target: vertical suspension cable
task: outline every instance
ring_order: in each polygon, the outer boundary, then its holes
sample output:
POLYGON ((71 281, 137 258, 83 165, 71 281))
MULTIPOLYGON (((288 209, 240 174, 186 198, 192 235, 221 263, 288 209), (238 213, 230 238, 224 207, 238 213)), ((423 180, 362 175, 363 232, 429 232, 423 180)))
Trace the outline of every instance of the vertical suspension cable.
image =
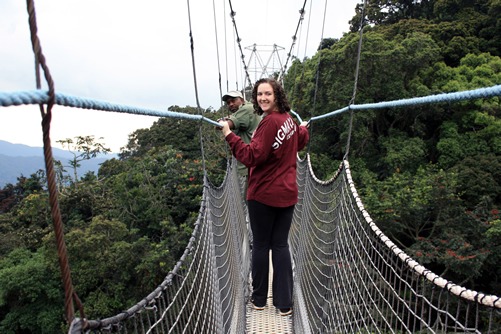
POLYGON ((44 110, 43 104, 39 105, 42 118, 43 142, 45 163, 49 195, 49 202, 51 209, 51 214, 53 222, 56 241, 60 268, 65 292, 65 316, 68 323, 72 322, 74 318, 74 309, 73 300, 75 299, 77 303, 83 319, 83 308, 73 289, 71 274, 66 246, 64 238, 64 233, 58 198, 58 194, 55 175, 50 135, 50 129, 52 114, 52 109, 55 103, 55 85, 41 48, 40 41, 37 35, 37 26, 35 8, 33 0, 27 0, 27 9, 29 16, 29 22, 32 46, 35 56, 36 88, 41 90, 40 66, 43 70, 48 86, 48 95, 47 110, 44 110))
POLYGON ((288 56, 281 70, 281 72, 278 78, 280 82, 282 81, 286 71, 288 62, 292 55, 292 52, 295 45, 296 44, 297 36, 300 26, 301 26, 304 19, 305 8, 307 0, 305 0, 302 7, 299 12, 300 14, 300 18, 299 18, 295 33, 292 37, 292 43, 289 51, 287 55, 288 56))
MULTIPOLYGON (((301 38, 301 30, 299 36, 298 41, 298 45, 296 53, 296 56, 292 56, 291 64, 293 63, 294 59, 299 59, 299 55, 301 38)), ((291 99, 298 95, 297 92, 297 80, 294 80, 294 83, 291 92, 291 99)), ((294 67, 294 72, 292 73, 292 77, 295 78, 296 78, 297 71, 297 67, 298 66, 294 67)))
POLYGON ((228 51, 227 34, 227 30, 226 5, 224 4, 223 3, 224 21, 224 26, 225 52, 225 61, 226 81, 226 91, 229 91, 229 81, 228 77, 229 73, 228 64, 228 51))
POLYGON ((197 85, 196 70, 194 52, 194 43, 192 30, 191 19, 190 0, 187 0, 188 17, 189 23, 189 30, 190 44, 192 63, 192 69, 194 82, 195 96, 196 100, 197 108, 199 108, 199 113, 201 108, 200 107, 198 91, 197 85))
MULTIPOLYGON (((302 68, 301 78, 300 81, 302 82, 304 78, 305 70, 305 63, 307 56, 307 50, 309 38, 309 32, 310 28, 311 20, 312 5, 313 1, 310 1, 310 7, 308 17, 308 22, 306 34, 306 38, 303 57, 302 68)), ((310 138, 312 138, 313 128, 313 124, 311 123, 309 124, 310 138)), ((309 140, 307 146, 307 151, 308 155, 310 153, 311 145, 311 140, 309 140)))
POLYGON ((358 87, 358 82, 360 62, 362 45, 363 35, 363 31, 365 19, 365 9, 367 4, 367 0, 364 0, 364 3, 362 7, 360 23, 359 36, 359 40, 357 54, 356 66, 354 78, 354 83, 352 97, 349 103, 348 107, 350 111, 350 115, 349 128, 345 154, 343 160, 347 159, 349 154, 351 139, 353 123, 353 118, 354 112, 350 105, 355 103, 356 94, 358 87))
MULTIPOLYGON (((304 62, 305 62, 307 50, 309 31, 311 21, 312 1, 310 1, 310 5, 308 17, 308 22, 306 32, 306 38, 303 59, 301 60, 300 61, 302 65, 301 76, 299 82, 302 82, 304 78, 305 70, 304 62)), ((297 85, 295 81, 293 92, 293 96, 295 95, 300 96, 300 94, 297 89, 297 85)), ((300 49, 298 44, 297 55, 297 57, 295 58, 299 59, 299 51, 300 49)), ((298 113, 299 112, 301 110, 297 109, 298 113)), ((309 149, 309 145, 308 143, 308 147, 309 149)))
MULTIPOLYGON (((238 33, 238 31, 235 19, 236 13, 233 9, 231 0, 229 0, 229 2, 231 13, 230 15, 232 18, 234 29, 236 35, 236 39, 239 49, 244 70, 245 70, 246 79, 247 79, 249 86, 252 86, 252 81, 251 83, 250 77, 248 73, 247 66, 245 63, 245 57, 242 48, 241 43, 241 39, 238 33)), ((245 83, 243 89, 245 90, 245 83)))
MULTIPOLYGON (((315 85, 314 96, 312 113, 312 115, 315 110, 316 106, 316 102, 318 89, 319 83, 320 70, 321 62, 321 49, 317 51, 319 55, 317 68, 316 75, 316 80, 315 85)), ((325 25, 326 12, 327 6, 327 0, 325 0, 324 10, 324 14, 323 19, 321 37, 320 46, 322 45, 325 25)))
POLYGON ((308 17, 308 22, 306 35, 306 39, 304 51, 303 60, 306 58, 308 43, 309 37, 309 33, 311 21, 311 20, 312 5, 313 1, 310 1, 310 7, 308 17))
MULTIPOLYGON (((215 30, 216 48, 217 59, 218 73, 218 78, 220 95, 218 96, 222 96, 222 80, 220 62, 219 48, 218 39, 217 22, 215 4, 215 0, 213 0, 213 8, 214 26, 215 30)), ((220 101, 220 107, 224 106, 223 105, 221 98, 220 101)))
POLYGON ((234 62, 234 66, 235 84, 236 90, 239 90, 239 77, 238 77, 240 74, 240 78, 243 78, 243 76, 239 70, 238 72, 237 59, 236 40, 236 34, 234 30, 233 31, 233 42, 234 40, 233 46, 234 62))
MULTIPOLYGON (((189 25, 189 30, 190 44, 192 60, 192 65, 195 93, 197 106, 200 116, 202 113, 202 109, 199 102, 196 73, 195 59, 194 50, 194 43, 191 23, 191 19, 190 0, 187 0, 188 17, 189 25)), ((206 168, 205 160, 205 156, 203 144, 202 129, 201 122, 200 120, 199 132, 200 144, 202 159, 202 163, 204 175, 207 173, 206 168)))
MULTIPOLYGON (((313 103, 313 107, 311 111, 311 115, 313 115, 315 111, 316 107, 317 94, 318 90, 320 73, 321 59, 321 49, 317 50, 318 56, 318 62, 315 81, 315 85, 313 103)), ((321 47, 323 40, 324 30, 325 26, 325 22, 327 6, 327 0, 325 0, 324 11, 322 26, 320 45, 321 47)), ((313 131, 313 127, 311 123, 310 124, 310 137, 313 131)), ((310 146, 308 143, 308 154, 310 151, 310 146)))

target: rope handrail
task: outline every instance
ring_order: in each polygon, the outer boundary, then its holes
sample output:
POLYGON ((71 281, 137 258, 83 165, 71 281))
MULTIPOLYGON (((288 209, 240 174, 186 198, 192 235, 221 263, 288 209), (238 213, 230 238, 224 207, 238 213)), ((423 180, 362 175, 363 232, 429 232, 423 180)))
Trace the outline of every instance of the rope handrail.
POLYGON ((339 109, 322 115, 312 117, 309 122, 334 116, 350 110, 360 110, 371 109, 392 108, 413 105, 430 104, 432 103, 447 102, 483 98, 487 98, 501 95, 501 85, 494 85, 496 86, 487 87, 464 91, 431 95, 420 97, 373 103, 362 104, 358 105, 354 104, 339 109))
MULTIPOLYGON (((78 108, 134 114, 161 117, 166 117, 204 121, 217 126, 221 126, 217 122, 201 115, 194 115, 177 112, 156 110, 113 103, 87 98, 79 97, 61 93, 56 93, 55 100, 55 104, 62 106, 78 108)), ((28 90, 29 91, 4 92, 0 92, 0 106, 4 107, 37 104, 43 104, 48 102, 49 97, 47 91, 37 90, 28 90)))
MULTIPOLYGON (((350 110, 362 110, 371 109, 392 108, 405 106, 464 100, 480 98, 487 98, 501 95, 501 85, 481 88, 465 91, 439 94, 413 98, 363 104, 358 105, 354 104, 338 109, 328 113, 310 118, 309 123, 318 120, 335 116, 350 110)), ((56 93, 55 102, 58 105, 79 108, 144 115, 160 117, 167 117, 205 121, 212 124, 220 127, 220 123, 200 115, 194 115, 168 111, 163 111, 124 105, 69 95, 61 93, 56 93)), ((0 91, 0 107, 4 107, 47 103, 49 99, 48 91, 36 90, 28 90, 26 91, 4 92, 0 91)))
POLYGON ((303 120, 302 119, 298 113, 292 110, 290 110, 291 115, 292 113, 298 120, 300 124, 303 120))
MULTIPOLYGON (((438 287, 446 289, 451 293, 463 299, 478 303, 490 307, 501 309, 501 298, 495 295, 490 295, 486 294, 466 288, 448 281, 440 276, 429 270, 418 262, 413 259, 401 249, 397 247, 393 241, 383 233, 372 219, 364 206, 353 181, 348 160, 344 160, 342 164, 343 164, 346 171, 349 186, 358 208, 362 213, 367 223, 380 240, 403 262, 413 271, 422 276, 438 287)), ((311 164, 309 166, 311 169, 311 164)))

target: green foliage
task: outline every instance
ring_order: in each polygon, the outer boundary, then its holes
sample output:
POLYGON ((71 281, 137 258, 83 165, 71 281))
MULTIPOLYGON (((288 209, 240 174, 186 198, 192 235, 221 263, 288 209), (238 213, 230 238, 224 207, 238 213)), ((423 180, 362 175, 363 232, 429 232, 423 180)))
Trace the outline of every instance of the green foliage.
POLYGON ((459 190, 467 208, 473 208, 483 201, 487 199, 496 205, 501 204, 501 156, 489 155, 476 155, 467 157, 457 166, 459 183, 460 185, 459 190))
POLYGON ((485 262, 483 269, 485 275, 489 278, 487 283, 490 288, 489 291, 501 291, 501 266, 498 265, 501 261, 501 217, 498 209, 492 209, 486 217, 487 230, 485 234, 486 238, 486 243, 490 251, 489 256, 485 262))
POLYGON ((310 156, 312 166, 314 173, 317 178, 325 180, 330 179, 335 176, 339 168, 340 161, 336 165, 336 161, 332 161, 330 157, 325 154, 319 153, 321 154, 311 153, 310 156))
POLYGON ((0 260, 14 249, 22 245, 21 241, 13 226, 12 227, 12 222, 13 218, 11 213, 0 214, 0 260))
MULTIPOLYGON (((200 158, 200 142, 198 128, 198 124, 194 124, 193 121, 182 119, 164 117, 155 122, 149 129, 140 129, 129 135, 129 142, 119 155, 122 159, 130 157, 142 156, 152 149, 164 146, 169 146, 177 148, 182 148, 184 154, 190 158, 200 158)), ((169 111, 188 114, 199 114, 198 109, 190 107, 183 108, 176 106, 170 106, 169 111)))
POLYGON ((90 222, 95 217, 101 215, 109 215, 109 211, 113 208, 112 197, 113 189, 107 188, 106 183, 92 175, 84 178, 75 186, 62 188, 60 192, 59 201, 63 219, 67 225, 73 227, 76 222, 90 222))
MULTIPOLYGON (((449 92, 473 89, 483 87, 493 86, 501 83, 501 58, 492 56, 484 53, 478 55, 470 54, 466 55, 460 62, 459 67, 449 67, 440 61, 426 71, 426 75, 430 77, 430 84, 433 90, 440 92, 449 92)), ((493 98, 490 103, 498 101, 498 98, 493 98)), ((488 101, 479 100, 482 104, 488 101)))
POLYGON ((365 204, 370 208, 371 215, 380 223, 383 230, 395 240, 399 240, 403 246, 408 246, 417 240, 419 236, 430 233, 433 227, 431 223, 442 217, 446 208, 451 206, 442 207, 440 203, 450 203, 456 201, 456 181, 455 176, 436 169, 433 165, 424 165, 417 170, 416 175, 409 172, 395 173, 381 181, 376 180, 374 175, 366 173, 362 174, 366 177, 362 178, 363 186, 362 192, 365 204))
POLYGON ((482 236, 485 232, 485 224, 464 214, 465 210, 459 195, 460 189, 457 174, 438 169, 433 165, 421 165, 414 175, 408 172, 396 173, 381 181, 377 181, 374 175, 364 172, 360 178, 363 183, 362 193, 364 202, 372 216, 386 234, 422 264, 427 266, 441 275, 446 275, 455 282, 463 284, 479 278, 482 273, 482 268, 490 252, 488 246, 482 236))
POLYGON ((186 159, 183 154, 167 146, 152 149, 140 158, 131 158, 123 162, 127 166, 124 171, 108 178, 105 185, 114 191, 110 195, 114 204, 112 210, 114 215, 124 222, 130 228, 139 228, 149 236, 156 237, 161 229, 161 222, 166 220, 179 226, 189 217, 190 212, 198 212, 201 197, 203 174, 201 161, 197 159, 186 159))
POLYGON ((458 128, 456 123, 452 122, 444 122, 442 126, 442 134, 441 138, 437 144, 437 149, 440 154, 439 161, 440 165, 446 168, 450 168, 463 159, 465 155, 463 151, 464 143, 460 141, 461 138, 458 132, 458 128))
POLYGON ((8 334, 23 333, 45 333, 49 334, 61 332, 64 311, 62 307, 62 293, 57 272, 52 271, 44 251, 41 249, 34 253, 24 248, 17 248, 6 257, 0 260, 0 315, 5 315, 0 318, 0 332, 8 334))
POLYGON ((26 196, 30 194, 39 192, 44 189, 43 185, 45 182, 45 174, 43 170, 39 170, 35 173, 34 173, 28 178, 21 176, 17 178, 18 182, 14 185, 8 184, 2 189, 0 189, 0 214, 3 213, 8 212, 16 205, 26 196))
MULTIPOLYGON (((116 220, 108 220, 101 217, 94 217, 89 225, 79 228, 75 228, 66 234, 69 256, 72 264, 73 281, 75 290, 85 304, 87 316, 100 317, 104 315, 112 315, 137 302, 141 298, 141 294, 147 294, 151 284, 144 284, 154 272, 146 273, 135 268, 141 266, 144 258, 149 258, 152 247, 146 238, 141 238, 136 235, 137 231, 131 231, 127 229, 126 225, 116 220)), ((165 274, 165 271, 158 270, 158 275, 165 274)), ((55 241, 51 239, 47 241, 50 245, 55 241)), ((159 265, 154 269, 159 269, 159 265)))
POLYGON ((427 157, 427 151, 425 143, 421 138, 416 137, 410 138, 404 133, 400 132, 397 130, 391 130, 388 137, 382 137, 380 140, 381 145, 384 149, 385 153, 382 159, 389 173, 398 172, 403 172, 407 171, 414 174, 419 166, 427 162, 426 155, 427 157))
MULTIPOLYGON (((198 128, 191 123, 185 130, 189 132, 185 137, 172 133, 173 138, 166 138, 163 134, 164 128, 177 129, 177 124, 162 121, 155 125, 152 132, 145 130, 141 132, 141 141, 153 140, 156 144, 148 149, 138 146, 136 151, 126 153, 121 160, 111 159, 101 166, 98 178, 90 173, 68 187, 64 183, 64 175, 60 174, 59 203, 66 231, 65 235, 75 291, 85 305, 86 316, 94 318, 115 314, 129 307, 149 293, 161 282, 182 254, 191 233, 191 227, 199 211, 203 176, 199 141, 195 140, 199 133, 198 128), (193 138, 192 150, 185 154, 186 138, 193 138), (175 145, 178 149, 166 144, 168 142, 175 145)), ((60 288, 61 283, 48 202, 48 195, 42 187, 43 174, 33 175, 30 179, 20 178, 19 183, 2 189, 0 201, 5 211, 0 217, 1 245, 0 259, 8 259, 13 250, 29 249, 34 255, 50 259, 36 262, 49 273, 57 273, 52 278, 33 276, 33 280, 38 279, 60 288)), ((42 333, 41 324, 51 333, 60 332, 64 322, 60 319, 64 313, 61 293, 58 289, 56 300, 49 302, 54 308, 36 309, 48 301, 34 303, 29 311, 26 305, 19 306, 15 298, 6 298, 0 309, 3 321, 2 326, 6 333, 17 333, 20 329, 34 333, 42 333)), ((223 142, 218 131, 211 128, 214 135, 213 141, 223 142)), ((5 265, 13 271, 16 265, 11 261, 5 265)))
POLYGON ((13 211, 13 218, 12 223, 17 232, 17 236, 21 241, 23 245, 33 251, 40 247, 42 238, 48 233, 49 228, 52 224, 49 205, 48 207, 48 193, 35 193, 27 196, 17 205, 13 211))

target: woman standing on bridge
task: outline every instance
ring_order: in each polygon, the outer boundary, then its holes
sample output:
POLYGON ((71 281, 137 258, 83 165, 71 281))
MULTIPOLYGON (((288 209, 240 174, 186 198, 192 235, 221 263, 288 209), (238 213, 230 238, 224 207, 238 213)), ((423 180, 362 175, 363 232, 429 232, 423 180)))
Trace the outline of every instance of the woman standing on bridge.
POLYGON ((264 116, 255 131, 250 143, 246 144, 230 130, 227 122, 221 121, 222 131, 236 159, 249 168, 249 174, 247 196, 249 214, 253 238, 252 271, 252 283, 253 287, 252 300, 255 309, 261 310, 265 308, 268 291, 269 252, 272 251, 273 275, 273 305, 280 310, 280 315, 288 315, 292 313, 292 299, 293 279, 291 259, 288 243, 288 238, 293 216, 294 207, 298 200, 298 190, 296 180, 296 164, 297 152, 304 148, 309 138, 306 121, 299 126, 289 115, 290 107, 282 86, 274 79, 265 78, 257 81, 253 88, 252 101, 257 114, 264 116))

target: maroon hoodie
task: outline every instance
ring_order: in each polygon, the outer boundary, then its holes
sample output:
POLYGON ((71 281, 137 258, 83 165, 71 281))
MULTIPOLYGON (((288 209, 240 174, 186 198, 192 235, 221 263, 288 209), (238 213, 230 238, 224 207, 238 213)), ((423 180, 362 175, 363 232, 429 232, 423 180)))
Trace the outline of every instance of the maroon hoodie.
POLYGON ((267 205, 277 207, 286 207, 296 204, 298 200, 298 190, 296 180, 296 164, 297 152, 305 147, 309 137, 307 128, 297 124, 288 113, 278 113, 274 112, 263 117, 252 137, 250 144, 246 144, 234 133, 227 134, 226 138, 236 159, 249 168, 249 174, 247 196, 247 200, 254 200, 267 205))

